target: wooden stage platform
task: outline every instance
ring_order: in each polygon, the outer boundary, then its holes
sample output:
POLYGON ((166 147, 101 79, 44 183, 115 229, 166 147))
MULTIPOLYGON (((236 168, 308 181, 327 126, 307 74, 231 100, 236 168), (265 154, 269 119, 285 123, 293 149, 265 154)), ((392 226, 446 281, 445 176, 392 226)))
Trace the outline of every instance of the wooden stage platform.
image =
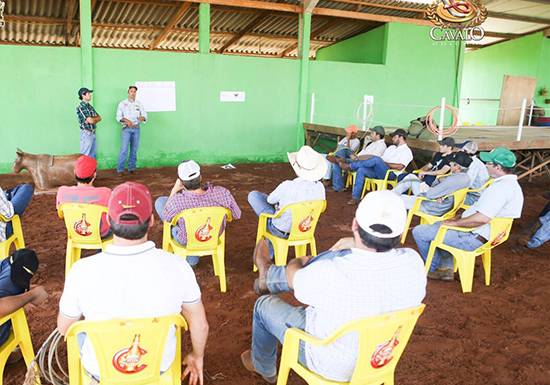
MULTIPOLYGON (((518 166, 519 178, 529 177, 529 181, 534 177, 544 174, 550 177, 550 127, 541 127, 527 126, 523 128, 521 141, 516 141, 517 127, 507 126, 462 126, 452 137, 458 142, 469 140, 475 140, 481 151, 487 151, 500 146, 506 147, 514 151, 518 157, 518 166)), ((307 144, 314 146, 321 137, 326 136, 333 137, 338 140, 345 136, 345 128, 315 124, 303 123, 307 144)), ((438 151, 437 137, 431 140, 409 138, 408 143, 411 148, 421 150, 438 151)), ((388 134, 399 127, 385 127, 388 134)))

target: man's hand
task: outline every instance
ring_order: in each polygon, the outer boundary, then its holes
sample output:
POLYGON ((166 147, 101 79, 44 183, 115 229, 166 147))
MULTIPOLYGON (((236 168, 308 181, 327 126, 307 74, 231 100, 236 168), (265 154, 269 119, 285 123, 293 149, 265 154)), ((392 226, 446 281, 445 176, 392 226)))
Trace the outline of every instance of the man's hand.
POLYGON ((43 286, 36 286, 29 291, 29 293, 32 293, 32 299, 30 303, 34 305, 39 305, 45 301, 48 297, 49 296, 43 286))
POLYGON ((359 157, 355 154, 350 154, 350 159, 353 160, 357 160, 358 158, 359 157))
POLYGON ((171 191, 170 196, 171 197, 175 195, 177 193, 185 189, 185 187, 182 182, 178 177, 171 191))
POLYGON ((344 237, 337 241, 330 249, 331 251, 335 251, 353 248, 355 247, 355 239, 352 237, 344 237))
POLYGON ((87 117, 85 121, 86 123, 90 124, 94 124, 95 122, 94 118, 90 117, 87 117))
POLYGON ((189 374, 189 385, 203 385, 203 357, 197 357, 192 353, 186 356, 183 360, 185 367, 184 371, 182 375, 182 382, 189 374))
POLYGON ((126 118, 122 118, 124 119, 121 119, 123 124, 128 128, 132 128, 133 127, 133 123, 128 119, 126 118))
POLYGON ((144 122, 145 120, 146 119, 142 116, 139 116, 138 119, 140 122, 144 122))

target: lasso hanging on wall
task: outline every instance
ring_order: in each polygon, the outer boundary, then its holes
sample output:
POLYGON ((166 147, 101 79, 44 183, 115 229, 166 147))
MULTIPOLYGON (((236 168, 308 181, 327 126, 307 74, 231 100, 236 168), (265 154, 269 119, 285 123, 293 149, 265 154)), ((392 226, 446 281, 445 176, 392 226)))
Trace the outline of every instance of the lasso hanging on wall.
POLYGON ((4 14, 5 2, 1 0, 0 1, 0 28, 3 28, 5 25, 4 14))

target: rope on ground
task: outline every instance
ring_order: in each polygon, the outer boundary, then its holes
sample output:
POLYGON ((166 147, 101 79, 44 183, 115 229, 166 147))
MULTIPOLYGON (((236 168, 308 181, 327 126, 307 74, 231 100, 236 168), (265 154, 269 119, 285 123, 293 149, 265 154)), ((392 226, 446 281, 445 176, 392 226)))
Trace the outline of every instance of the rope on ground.
POLYGON ((61 362, 58 350, 60 342, 63 344, 63 336, 55 329, 48 337, 38 351, 27 371, 23 385, 41 385, 41 380, 53 385, 69 385, 69 378, 67 372, 61 362))

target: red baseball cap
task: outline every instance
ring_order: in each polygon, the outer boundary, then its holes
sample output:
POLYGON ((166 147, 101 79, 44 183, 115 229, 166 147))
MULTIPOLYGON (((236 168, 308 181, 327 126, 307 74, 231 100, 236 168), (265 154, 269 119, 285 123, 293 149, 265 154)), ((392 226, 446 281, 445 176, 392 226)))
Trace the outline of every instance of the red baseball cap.
POLYGON ((126 224, 130 225, 143 223, 150 219, 153 207, 152 202, 152 198, 149 190, 146 186, 139 183, 131 182, 127 182, 118 186, 113 190, 108 203, 108 214, 111 220, 117 224, 126 224), (121 216, 128 214, 136 216, 138 220, 122 220, 121 216))
POLYGON ((96 159, 86 155, 81 155, 76 161, 74 170, 76 177, 83 179, 90 178, 96 172, 97 168, 97 163, 96 159))

